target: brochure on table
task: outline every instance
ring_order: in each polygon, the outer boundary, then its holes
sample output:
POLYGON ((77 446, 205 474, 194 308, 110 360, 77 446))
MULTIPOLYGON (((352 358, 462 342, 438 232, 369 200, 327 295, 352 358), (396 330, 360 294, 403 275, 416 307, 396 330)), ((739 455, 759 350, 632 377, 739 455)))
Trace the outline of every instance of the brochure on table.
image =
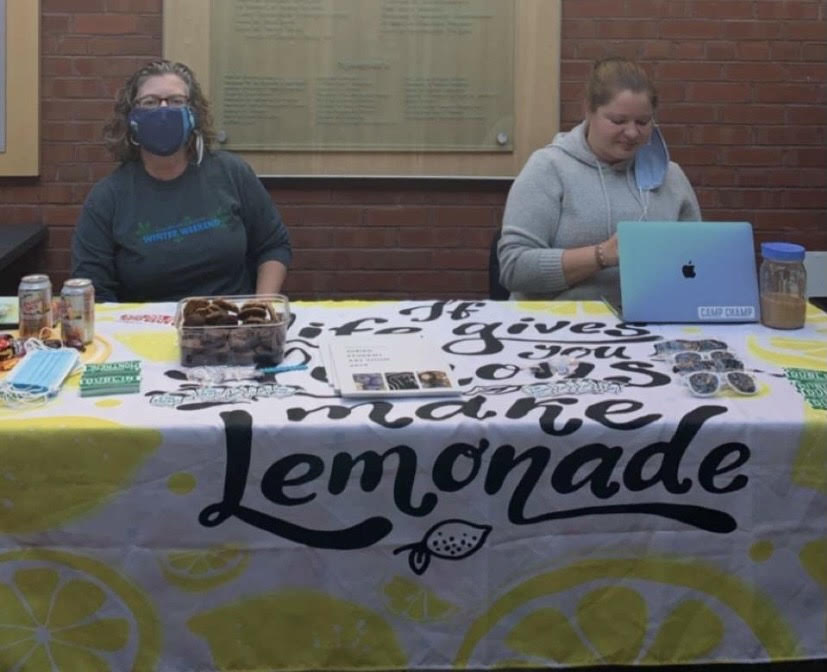
POLYGON ((0 328, 17 328, 18 324, 18 296, 2 296, 0 299, 0 328))
POLYGON ((418 335, 359 336, 331 337, 324 352, 325 365, 330 383, 343 397, 430 396, 457 395, 462 393, 457 387, 450 368, 439 346, 418 335))

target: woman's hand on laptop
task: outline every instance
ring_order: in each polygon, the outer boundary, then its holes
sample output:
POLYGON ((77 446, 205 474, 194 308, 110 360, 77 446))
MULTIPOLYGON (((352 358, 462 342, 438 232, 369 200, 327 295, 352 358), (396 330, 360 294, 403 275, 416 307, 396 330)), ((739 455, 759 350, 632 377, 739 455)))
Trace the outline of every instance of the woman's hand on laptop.
POLYGON ((602 269, 618 265, 618 244, 616 235, 597 245, 590 245, 582 247, 564 249, 562 255, 562 264, 563 272, 567 285, 571 287, 591 276, 602 269))

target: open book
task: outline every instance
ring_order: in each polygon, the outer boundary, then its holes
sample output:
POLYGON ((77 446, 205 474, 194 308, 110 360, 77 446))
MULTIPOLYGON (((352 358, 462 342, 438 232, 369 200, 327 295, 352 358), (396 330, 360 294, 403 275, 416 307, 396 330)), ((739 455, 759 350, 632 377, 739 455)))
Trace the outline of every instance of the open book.
POLYGON ((456 385, 451 371, 438 345, 428 341, 420 335, 390 335, 383 335, 331 337, 323 349, 328 379, 336 390, 344 397, 433 396, 457 395, 462 392, 456 385))

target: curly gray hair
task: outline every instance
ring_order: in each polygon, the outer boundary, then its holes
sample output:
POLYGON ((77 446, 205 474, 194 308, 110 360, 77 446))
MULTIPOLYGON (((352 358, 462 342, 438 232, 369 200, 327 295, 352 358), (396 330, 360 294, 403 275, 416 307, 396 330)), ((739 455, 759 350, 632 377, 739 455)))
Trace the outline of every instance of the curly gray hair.
POLYGON ((199 162, 204 149, 210 149, 215 141, 215 133, 208 102, 192 70, 182 63, 162 59, 147 63, 132 75, 117 93, 113 117, 104 125, 103 136, 105 145, 115 158, 123 163, 140 159, 139 147, 132 142, 128 119, 129 114, 134 105, 138 91, 147 78, 158 75, 173 74, 179 77, 188 87, 189 104, 195 115, 195 126, 194 131, 187 145, 187 151, 190 161, 199 162))

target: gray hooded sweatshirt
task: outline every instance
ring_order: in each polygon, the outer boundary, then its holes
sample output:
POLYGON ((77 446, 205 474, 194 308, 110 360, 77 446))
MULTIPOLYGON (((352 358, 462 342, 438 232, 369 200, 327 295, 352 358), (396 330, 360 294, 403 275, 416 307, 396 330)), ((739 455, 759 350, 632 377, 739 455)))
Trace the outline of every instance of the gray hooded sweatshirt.
POLYGON ((498 251, 501 283, 510 291, 513 299, 598 300, 602 297, 619 302, 619 276, 617 267, 604 269, 574 286, 567 285, 562 268, 562 254, 565 249, 599 244, 614 235, 618 221, 646 219, 654 221, 701 220, 699 204, 688 179, 676 163, 670 161, 662 185, 648 192, 639 190, 635 183, 633 160, 610 164, 599 161, 588 146, 585 136, 586 123, 582 122, 570 132, 557 134, 551 144, 533 153, 514 182, 507 199, 498 251))

